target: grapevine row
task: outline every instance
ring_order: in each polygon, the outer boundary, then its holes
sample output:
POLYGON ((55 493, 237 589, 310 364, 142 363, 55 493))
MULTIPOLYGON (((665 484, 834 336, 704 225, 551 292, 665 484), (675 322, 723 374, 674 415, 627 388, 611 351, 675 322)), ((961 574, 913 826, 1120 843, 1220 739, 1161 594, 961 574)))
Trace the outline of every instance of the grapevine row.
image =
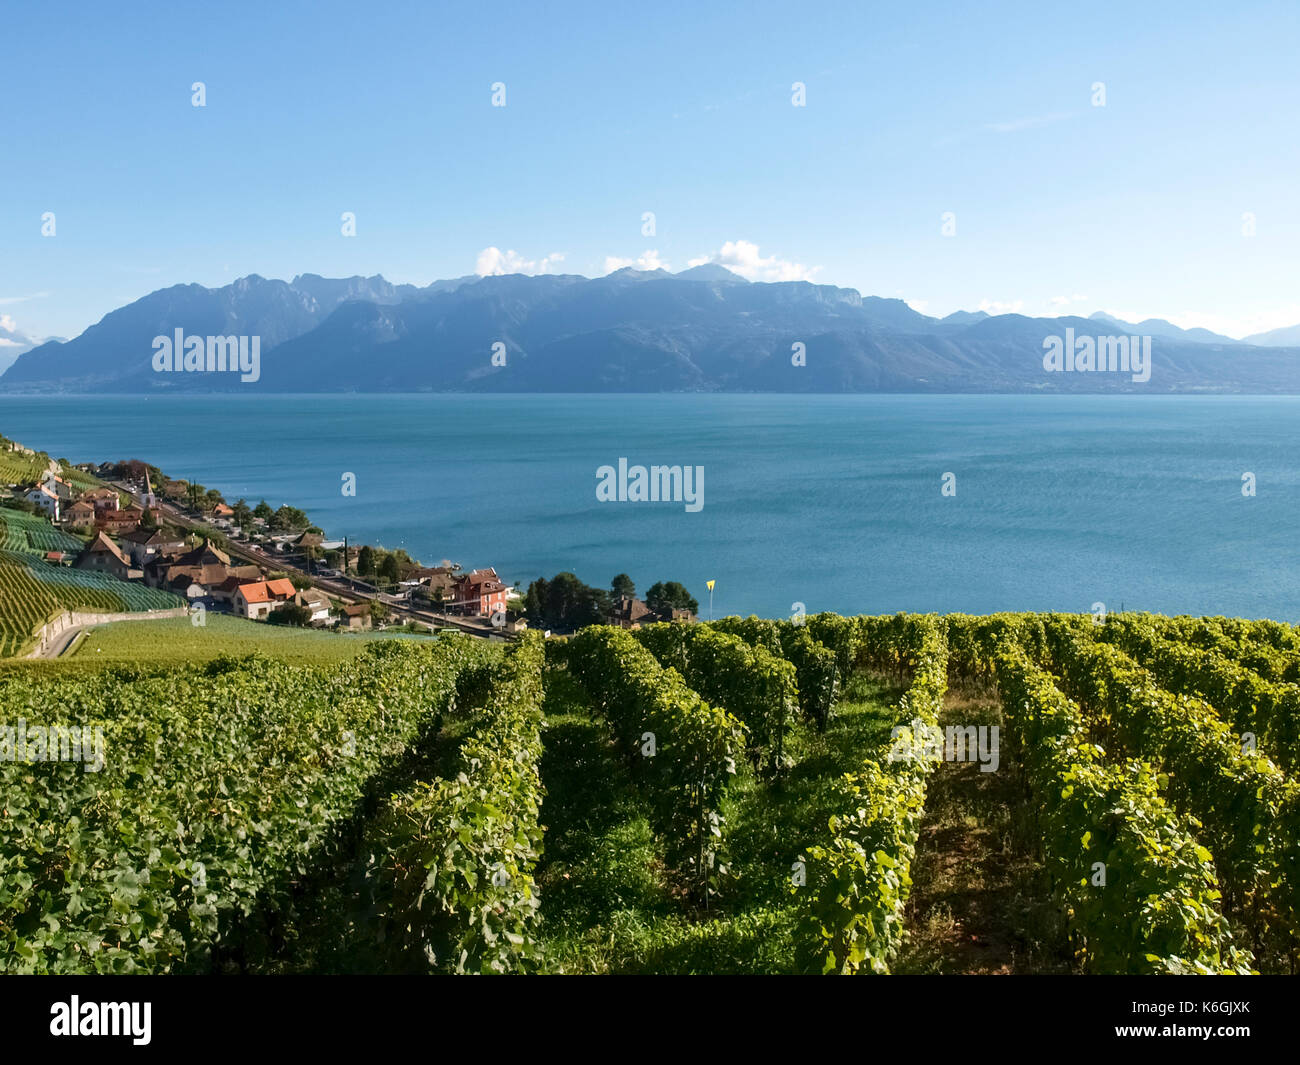
POLYGON ((543 849, 539 816, 543 794, 540 772, 544 650, 540 635, 528 634, 503 661, 487 670, 482 724, 460 747, 455 775, 419 785, 392 797, 387 811, 372 830, 370 849, 379 859, 368 875, 380 903, 384 942, 398 955, 395 966, 405 970, 495 973, 524 971, 539 959, 537 932, 539 901, 532 873, 543 849))
POLYGON ((1007 641, 996 658, 996 673, 1005 717, 1018 743, 1017 761, 1023 763, 1033 801, 1038 808, 1043 850, 1078 944, 1085 969, 1102 973, 1194 972, 1250 972, 1253 958, 1236 944, 1219 906, 1220 893, 1210 852, 1194 839, 1195 822, 1188 820, 1186 829, 1160 794, 1155 769, 1140 759, 1113 763, 1100 748, 1089 743, 1081 709, 1059 691, 1051 675, 1033 665, 1022 649, 1007 641))
POLYGON ((1049 630, 1049 637, 1064 691, 1078 701, 1104 746, 1113 754, 1150 761, 1162 771, 1163 788, 1177 808, 1201 821, 1204 841, 1214 855, 1229 914, 1240 917, 1257 945, 1277 945, 1294 957, 1300 950, 1300 785, 1288 780, 1272 761, 1244 749, 1233 731, 1204 700, 1171 694, 1159 687, 1152 675, 1117 648, 1068 630, 1049 630))
MULTIPOLYGON (((926 759, 888 760, 880 750, 839 782, 829 840, 806 848, 802 859, 806 884, 792 888, 800 900, 802 935, 817 946, 817 954, 825 974, 887 973, 902 940, 903 912, 911 887, 910 871, 924 808, 927 778, 934 764, 926 759)), ((861 618, 853 620, 855 646, 862 646, 863 665, 879 669, 900 660, 912 674, 912 683, 900 702, 895 736, 906 741, 916 728, 938 728, 938 717, 946 686, 947 654, 941 627, 933 618, 913 617, 903 626, 894 618, 861 618)))
POLYGON ((654 826, 666 840, 669 863, 685 874, 699 896, 706 897, 716 884, 718 846, 723 834, 721 800, 745 748, 745 726, 726 710, 708 703, 689 687, 676 669, 661 667, 653 655, 625 630, 601 626, 584 629, 556 651, 610 724, 620 751, 650 798, 654 826))
POLYGON ((1202 697, 1218 710, 1238 733, 1253 735, 1261 748, 1293 776, 1300 764, 1300 685, 1273 682, 1215 650, 1201 649, 1165 638, 1145 615, 1112 617, 1098 632, 1099 638, 1124 650, 1148 669, 1161 686, 1177 694, 1202 697))
POLYGON ((294 885, 327 860, 341 833, 389 769, 405 759, 453 694, 457 672, 486 652, 469 640, 444 640, 430 648, 396 643, 376 644, 349 663, 326 668, 293 667, 258 656, 181 669, 122 668, 84 675, 7 674, 0 678, 1 726, 72 725, 103 729, 103 762, 97 772, 82 762, 0 760, 0 972, 134 972, 207 971, 217 959, 262 946, 294 896, 294 885))
POLYGON ((746 726, 749 753, 755 765, 776 775, 784 765, 786 736, 799 701, 796 672, 792 664, 761 646, 752 646, 737 637, 699 625, 677 623, 657 623, 634 631, 635 638, 652 653, 662 666, 678 669, 689 686, 710 703, 724 708, 746 726))

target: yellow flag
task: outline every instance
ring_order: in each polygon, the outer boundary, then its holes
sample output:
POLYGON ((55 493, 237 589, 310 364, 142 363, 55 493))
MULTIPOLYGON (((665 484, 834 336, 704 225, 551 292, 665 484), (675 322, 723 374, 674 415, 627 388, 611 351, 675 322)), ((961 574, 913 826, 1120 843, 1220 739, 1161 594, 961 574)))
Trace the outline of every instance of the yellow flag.
POLYGON ((706 582, 706 583, 709 590, 712 591, 714 588, 715 580, 710 580, 706 582))

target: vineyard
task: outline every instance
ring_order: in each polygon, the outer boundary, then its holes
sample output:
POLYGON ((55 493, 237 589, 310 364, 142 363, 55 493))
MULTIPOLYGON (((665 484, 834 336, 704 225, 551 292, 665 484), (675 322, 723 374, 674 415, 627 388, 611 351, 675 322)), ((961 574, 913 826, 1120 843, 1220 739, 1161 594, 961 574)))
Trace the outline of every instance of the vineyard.
POLYGON ((257 654, 182 665, 173 660, 7 669, 0 674, 0 727, 25 719, 28 754, 0 762, 0 971, 40 972, 773 973, 1053 972, 1058 973, 1294 973, 1300 961, 1300 784, 1296 780, 1300 639, 1288 625, 1217 618, 1045 615, 840 617, 823 613, 796 622, 730 618, 715 623, 586 628, 570 638, 528 636, 508 647, 460 637, 367 643, 347 660, 294 663, 257 654), (30 732, 38 724, 69 726, 82 741, 83 762, 47 758, 68 736, 30 732), (99 763, 83 757, 95 729, 103 735, 99 763))
MULTIPOLYGON (((36 481, 46 470, 50 469, 53 461, 48 455, 38 452, 27 452, 17 449, 13 442, 0 435, 0 486, 19 485, 36 481)), ((60 476, 71 484, 77 493, 103 486, 103 482, 93 476, 63 463, 54 463, 60 476)))
POLYGON ((184 601, 168 592, 118 580, 107 574, 48 565, 16 553, 0 550, 0 658, 16 655, 28 644, 34 632, 62 610, 114 613, 176 608, 184 605, 184 601))
POLYGON ((20 654, 31 643, 34 632, 62 610, 115 613, 174 608, 184 605, 184 601, 170 593, 147 587, 140 583, 122 581, 106 574, 49 564, 42 560, 46 552, 80 553, 84 542, 58 529, 43 518, 8 508, 0 508, 0 659, 20 654))
POLYGON ((78 552, 85 546, 83 541, 54 527, 45 518, 9 508, 0 508, 0 550, 17 553, 44 554, 51 551, 78 552))

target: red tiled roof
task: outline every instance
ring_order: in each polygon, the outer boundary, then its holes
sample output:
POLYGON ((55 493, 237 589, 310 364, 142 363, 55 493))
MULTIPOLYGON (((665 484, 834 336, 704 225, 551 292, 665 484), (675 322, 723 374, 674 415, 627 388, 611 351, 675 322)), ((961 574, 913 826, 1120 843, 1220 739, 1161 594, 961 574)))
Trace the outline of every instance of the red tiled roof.
POLYGON ((256 583, 240 585, 237 590, 248 603, 262 603, 271 601, 266 582, 258 582, 256 583))
POLYGON ((275 599, 292 598, 296 591, 293 586, 292 581, 288 579, 271 580, 239 585, 237 590, 248 603, 261 603, 270 602, 275 599))

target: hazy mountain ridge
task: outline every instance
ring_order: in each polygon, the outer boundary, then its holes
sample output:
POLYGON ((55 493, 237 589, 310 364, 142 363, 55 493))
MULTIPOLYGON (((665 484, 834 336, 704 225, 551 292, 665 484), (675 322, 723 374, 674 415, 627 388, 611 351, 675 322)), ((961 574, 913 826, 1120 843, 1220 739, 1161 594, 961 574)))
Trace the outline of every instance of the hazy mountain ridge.
POLYGON ((44 343, 22 354, 0 378, 0 389, 12 392, 267 391, 500 391, 1059 392, 1063 391, 1300 392, 1300 350, 1259 347, 1198 329, 1183 330, 1157 318, 1131 325, 1109 316, 1044 318, 959 311, 940 320, 920 313, 901 300, 861 295, 855 290, 805 282, 750 282, 714 263, 676 273, 628 268, 594 279, 568 274, 476 276, 434 282, 428 286, 394 285, 381 276, 332 279, 305 273, 288 282, 251 275, 215 290, 191 283, 159 290, 105 316, 73 341, 44 343), (261 336, 261 375, 257 383, 206 373, 154 373, 151 340, 179 328, 187 335, 261 336), (1152 335, 1152 378, 1144 384, 1123 373, 1045 373, 1043 340, 1070 328, 1078 335, 1152 335), (802 344, 806 365, 792 365, 796 344, 802 344), (492 361, 497 343, 504 345, 505 365, 492 361))
POLYGON ((1245 337, 1242 343, 1260 346, 1300 347, 1300 324, 1292 326, 1284 327, 1245 337))

